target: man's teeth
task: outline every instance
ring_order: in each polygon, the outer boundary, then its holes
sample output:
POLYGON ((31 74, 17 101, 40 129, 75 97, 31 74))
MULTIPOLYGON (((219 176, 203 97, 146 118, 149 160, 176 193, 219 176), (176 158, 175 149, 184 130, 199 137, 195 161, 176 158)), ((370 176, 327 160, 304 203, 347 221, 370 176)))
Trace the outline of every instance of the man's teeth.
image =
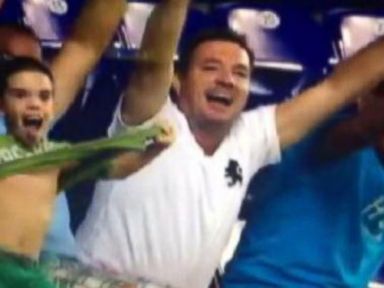
POLYGON ((231 96, 229 96, 225 94, 213 93, 209 93, 208 95, 207 93, 207 98, 209 101, 213 101, 221 103, 225 105, 230 105, 232 101, 230 97, 231 96))

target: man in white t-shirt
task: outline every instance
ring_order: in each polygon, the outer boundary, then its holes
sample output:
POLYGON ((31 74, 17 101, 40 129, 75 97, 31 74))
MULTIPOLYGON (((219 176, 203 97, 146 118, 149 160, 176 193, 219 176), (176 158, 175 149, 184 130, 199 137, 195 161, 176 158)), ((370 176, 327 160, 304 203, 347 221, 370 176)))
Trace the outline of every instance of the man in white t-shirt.
POLYGON ((77 235, 83 261, 122 274, 166 286, 199 288, 208 287, 237 216, 249 179, 263 166, 279 161, 280 150, 298 141, 329 115, 376 85, 384 76, 384 63, 376 60, 384 53, 384 41, 380 40, 344 63, 327 79, 293 99, 276 106, 263 107, 249 112, 242 112, 248 97, 253 57, 243 38, 232 31, 210 31, 197 37, 180 57, 180 92, 176 100, 177 106, 166 99, 171 77, 172 57, 176 48, 176 39, 183 20, 182 1, 175 1, 180 6, 165 5, 148 23, 141 52, 149 61, 141 62, 135 71, 119 106, 109 132, 111 136, 127 126, 133 127, 146 125, 158 117, 169 119, 176 127, 177 141, 150 164, 128 178, 117 181, 103 181, 98 183, 92 205, 77 235), (364 73, 359 72, 361 67, 365 67, 364 73))

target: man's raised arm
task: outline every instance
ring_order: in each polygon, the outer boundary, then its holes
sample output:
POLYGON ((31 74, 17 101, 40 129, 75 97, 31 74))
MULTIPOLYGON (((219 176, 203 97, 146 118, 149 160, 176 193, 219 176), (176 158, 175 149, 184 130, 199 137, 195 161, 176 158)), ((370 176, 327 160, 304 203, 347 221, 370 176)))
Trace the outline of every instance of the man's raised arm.
POLYGON ((75 24, 69 37, 64 43, 62 48, 51 64, 51 68, 55 78, 56 85, 55 108, 56 117, 62 116, 73 101, 78 91, 83 84, 87 75, 93 68, 110 42, 115 31, 126 10, 126 0, 87 0, 80 15, 75 24))
POLYGON ((185 19, 188 6, 189 0, 162 0, 155 8, 151 14, 147 23, 136 66, 130 79, 126 90, 123 95, 123 99, 121 109, 121 113, 123 120, 126 124, 133 125, 139 124, 155 115, 165 102, 170 89, 173 72, 173 58, 176 52, 178 43, 185 19))
POLYGON ((337 66, 334 72, 318 85, 303 92, 295 98, 279 105, 277 109, 277 129, 280 140, 281 146, 283 148, 295 143, 301 139, 312 129, 331 114, 335 112, 361 95, 366 95, 379 84, 384 77, 384 62, 381 60, 384 54, 384 38, 382 38, 371 44, 337 66))

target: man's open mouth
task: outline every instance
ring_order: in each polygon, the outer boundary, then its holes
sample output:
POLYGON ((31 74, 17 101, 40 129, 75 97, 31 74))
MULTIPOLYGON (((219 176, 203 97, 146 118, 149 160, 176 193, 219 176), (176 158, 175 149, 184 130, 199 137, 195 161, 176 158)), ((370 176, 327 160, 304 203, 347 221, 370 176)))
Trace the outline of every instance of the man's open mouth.
POLYGON ((225 106, 229 106, 233 103, 233 99, 229 95, 222 93, 208 92, 206 95, 208 102, 218 103, 223 105, 225 106))

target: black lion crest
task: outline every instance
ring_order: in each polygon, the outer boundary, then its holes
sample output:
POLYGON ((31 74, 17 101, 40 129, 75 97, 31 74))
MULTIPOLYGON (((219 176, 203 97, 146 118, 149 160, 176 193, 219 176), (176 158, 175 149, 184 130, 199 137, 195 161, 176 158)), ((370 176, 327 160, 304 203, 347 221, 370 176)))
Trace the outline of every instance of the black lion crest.
POLYGON ((242 169, 239 164, 236 160, 230 159, 228 165, 225 169, 225 178, 229 179, 227 183, 229 187, 233 187, 236 183, 239 183, 241 185, 243 181, 242 170, 242 169))

